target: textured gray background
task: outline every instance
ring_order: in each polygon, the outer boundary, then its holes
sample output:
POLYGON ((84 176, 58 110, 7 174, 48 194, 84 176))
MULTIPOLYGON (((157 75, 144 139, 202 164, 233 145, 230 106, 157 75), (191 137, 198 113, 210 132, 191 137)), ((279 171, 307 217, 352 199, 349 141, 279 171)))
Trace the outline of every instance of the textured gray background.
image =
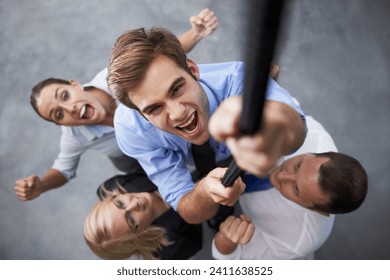
MULTIPOLYGON (((105 67, 113 42, 126 29, 139 27, 164 26, 179 34, 189 28, 188 18, 208 6, 219 16, 220 27, 211 37, 204 41, 189 55, 199 63, 218 62, 242 59, 244 41, 245 1, 231 0, 163 0, 127 0, 95 1, 55 0, 0 0, 0 75, 1 79, 0 104, 0 186, 0 259, 96 259, 84 242, 82 235, 83 220, 96 199, 95 191, 98 184, 113 174, 114 170, 108 159, 96 152, 87 152, 80 162, 78 177, 62 188, 46 193, 37 199, 28 203, 18 201, 13 190, 15 179, 35 173, 41 175, 50 167, 58 151, 60 132, 59 127, 41 120, 29 106, 30 88, 39 81, 51 76, 87 82, 101 69, 105 67)), ((289 2, 276 59, 281 66, 280 83, 299 99, 305 112, 316 117, 331 133, 340 151, 356 157, 367 169, 369 176, 369 193, 364 205, 354 213, 337 216, 334 229, 329 239, 316 254, 316 259, 390 259, 390 217, 390 171, 390 95, 390 2, 386 0, 326 0, 294 0, 289 2)), ((210 231, 205 227, 205 248, 196 258, 210 259, 210 231)))

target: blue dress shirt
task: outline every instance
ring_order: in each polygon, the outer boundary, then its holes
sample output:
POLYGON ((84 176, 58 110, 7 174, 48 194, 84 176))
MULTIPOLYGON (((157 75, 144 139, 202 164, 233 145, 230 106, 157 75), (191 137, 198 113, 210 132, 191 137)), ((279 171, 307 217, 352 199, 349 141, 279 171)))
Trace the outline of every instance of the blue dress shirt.
MULTIPOLYGON (((191 143, 175 135, 164 132, 155 127, 138 113, 136 110, 130 109, 121 104, 116 111, 114 121, 115 130, 118 144, 121 150, 126 154, 138 160, 154 184, 158 186, 159 191, 164 199, 176 210, 179 201, 182 196, 192 190, 194 186, 191 176, 190 171, 187 166, 193 164, 191 152, 191 143)), ((210 115, 213 114, 222 101, 232 96, 242 95, 243 89, 245 65, 241 62, 229 62, 223 63, 198 65, 200 74, 199 83, 203 88, 208 98, 210 107, 210 115)), ((304 113, 288 92, 282 88, 274 81, 270 80, 266 96, 267 100, 279 101, 287 104, 294 108, 304 119, 304 113)), ((211 145, 215 152, 216 162, 220 161, 231 155, 227 146, 210 139, 211 145)))

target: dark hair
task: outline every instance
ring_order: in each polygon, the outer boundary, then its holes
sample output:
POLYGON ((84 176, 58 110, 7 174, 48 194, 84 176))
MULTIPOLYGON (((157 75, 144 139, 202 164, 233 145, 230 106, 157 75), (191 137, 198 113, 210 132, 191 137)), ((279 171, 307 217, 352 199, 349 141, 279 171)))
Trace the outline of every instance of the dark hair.
POLYGON ((55 78, 49 78, 42 81, 37 84, 32 88, 32 92, 30 96, 30 103, 33 108, 38 115, 44 119, 48 120, 42 116, 38 110, 37 105, 37 98, 39 97, 42 90, 43 89, 47 86, 51 85, 52 84, 65 84, 69 85, 70 83, 69 81, 61 79, 55 78))
POLYGON ((319 186, 330 198, 330 202, 325 205, 314 205, 313 208, 314 209, 334 214, 341 214, 353 211, 360 207, 366 197, 368 186, 368 177, 366 171, 356 159, 343 153, 327 152, 328 153, 313 154, 318 157, 328 158, 329 160, 321 165, 319 169, 319 186))
POLYGON ((113 47, 108 67, 107 83, 111 92, 115 95, 118 100, 129 108, 138 109, 132 102, 129 96, 129 92, 136 87, 143 79, 150 65, 155 58, 160 55, 166 56, 173 60, 178 66, 193 76, 192 73, 188 67, 186 54, 182 47, 180 42, 174 34, 163 28, 153 28, 147 31, 143 28, 128 31, 119 37, 113 47))
POLYGON ((123 175, 116 175, 108 179, 99 186, 97 190, 97 194, 100 200, 102 200, 108 197, 111 197, 116 194, 132 193, 137 192, 152 192, 157 191, 157 187, 147 176, 144 172, 136 172, 132 173, 123 175))

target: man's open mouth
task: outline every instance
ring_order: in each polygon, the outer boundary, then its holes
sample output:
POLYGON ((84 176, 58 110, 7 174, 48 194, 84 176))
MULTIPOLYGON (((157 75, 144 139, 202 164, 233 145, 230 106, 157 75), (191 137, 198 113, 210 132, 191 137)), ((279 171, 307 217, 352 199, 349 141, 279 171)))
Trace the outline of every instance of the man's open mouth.
POLYGON ((197 128, 198 126, 198 116, 196 110, 191 116, 187 122, 181 125, 176 127, 177 129, 181 130, 186 133, 189 134, 193 133, 197 128))

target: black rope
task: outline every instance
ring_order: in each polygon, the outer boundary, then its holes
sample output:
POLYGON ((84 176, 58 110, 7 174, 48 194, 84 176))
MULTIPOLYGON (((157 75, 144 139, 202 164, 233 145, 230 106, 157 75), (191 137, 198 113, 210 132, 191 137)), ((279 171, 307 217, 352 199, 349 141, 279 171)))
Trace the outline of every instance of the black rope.
MULTIPOLYGON (((240 120, 240 135, 253 135, 261 129, 261 123, 270 69, 273 58, 284 2, 283 0, 250 0, 248 23, 248 28, 245 63, 246 63, 243 100, 243 107, 240 120)), ((243 175, 245 172, 239 169, 234 159, 229 166, 227 171, 222 180, 222 184, 226 187, 231 186, 238 177, 243 175)))

